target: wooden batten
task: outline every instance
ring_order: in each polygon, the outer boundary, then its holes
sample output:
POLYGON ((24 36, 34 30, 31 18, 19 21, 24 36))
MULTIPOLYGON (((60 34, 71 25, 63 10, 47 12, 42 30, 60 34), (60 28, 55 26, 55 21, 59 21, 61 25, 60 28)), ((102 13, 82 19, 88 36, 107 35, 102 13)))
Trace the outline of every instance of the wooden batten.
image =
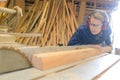
POLYGON ((1 42, 5 43, 12 42, 10 43, 15 42, 16 38, 15 36, 11 35, 4 34, 0 34, 0 42, 1 42))

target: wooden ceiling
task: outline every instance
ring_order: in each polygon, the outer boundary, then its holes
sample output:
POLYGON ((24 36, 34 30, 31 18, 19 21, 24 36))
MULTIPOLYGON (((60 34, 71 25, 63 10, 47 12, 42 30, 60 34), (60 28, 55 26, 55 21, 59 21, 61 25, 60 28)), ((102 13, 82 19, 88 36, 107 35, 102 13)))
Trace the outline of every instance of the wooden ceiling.
MULTIPOLYGON (((94 8, 92 9, 98 9, 111 10, 116 10, 118 8, 118 4, 120 0, 67 0, 65 1, 70 1, 74 3, 77 7, 81 7, 80 6, 81 1, 86 1, 86 8, 92 8, 90 9, 94 8)), ((25 0, 26 3, 32 3, 35 1, 33 0, 25 0)))
POLYGON ((78 6, 81 6, 79 5, 81 2, 82 1, 86 1, 86 8, 100 9, 111 10, 116 10, 118 8, 118 4, 120 0, 71 0, 75 2, 74 3, 78 6))

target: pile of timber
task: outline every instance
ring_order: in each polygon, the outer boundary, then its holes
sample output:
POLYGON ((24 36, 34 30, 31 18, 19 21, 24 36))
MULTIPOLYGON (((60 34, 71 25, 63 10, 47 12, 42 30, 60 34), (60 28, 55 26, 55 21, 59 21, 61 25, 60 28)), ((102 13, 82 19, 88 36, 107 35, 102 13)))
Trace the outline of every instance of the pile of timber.
POLYGON ((15 31, 15 32, 24 33, 35 33, 42 34, 42 37, 35 37, 25 38, 21 38, 21 37, 17 39, 17 43, 18 42, 29 45, 33 45, 48 46, 55 46, 59 44, 59 43, 65 45, 66 45, 72 34, 73 34, 77 27, 78 26, 72 8, 72 3, 67 3, 66 1, 62 0, 42 0, 44 1, 35 0, 34 4, 33 4, 31 9, 29 11, 24 17, 21 21, 19 25, 15 31))
MULTIPOLYGON (((31 33, 42 34, 42 37, 17 37, 16 43, 17 42, 24 44, 31 45, 48 46, 55 46, 59 44, 61 44, 66 45, 68 41, 77 28, 78 26, 75 16, 75 14, 73 10, 73 6, 74 4, 65 0, 34 0, 34 2, 30 9, 23 17, 20 21, 17 27, 13 29, 13 32, 22 33, 31 33)), ((10 21, 10 24, 13 22, 15 23, 16 19, 14 19, 14 21, 10 21)), ((15 26, 13 25, 11 25, 11 26, 15 26)))

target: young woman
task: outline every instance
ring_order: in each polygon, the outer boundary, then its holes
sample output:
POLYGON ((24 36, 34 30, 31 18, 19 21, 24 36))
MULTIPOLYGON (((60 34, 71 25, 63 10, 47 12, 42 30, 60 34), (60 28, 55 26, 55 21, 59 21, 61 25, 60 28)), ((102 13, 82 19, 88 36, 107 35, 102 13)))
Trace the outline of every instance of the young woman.
POLYGON ((108 52, 112 50, 112 48, 111 43, 112 45, 111 36, 111 29, 109 25, 109 21, 108 17, 106 13, 102 11, 93 11, 88 17, 87 21, 86 19, 86 23, 85 25, 81 25, 72 36, 69 42, 68 41, 68 46, 83 45, 92 45, 94 47, 99 49, 103 52, 108 52))

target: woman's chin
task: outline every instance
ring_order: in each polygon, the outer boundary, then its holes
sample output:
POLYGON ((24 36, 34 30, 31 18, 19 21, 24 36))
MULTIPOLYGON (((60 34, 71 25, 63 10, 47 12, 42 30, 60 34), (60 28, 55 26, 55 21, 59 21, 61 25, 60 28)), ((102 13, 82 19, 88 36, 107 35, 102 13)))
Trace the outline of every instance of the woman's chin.
POLYGON ((94 32, 91 33, 94 35, 96 35, 100 33, 94 32))

